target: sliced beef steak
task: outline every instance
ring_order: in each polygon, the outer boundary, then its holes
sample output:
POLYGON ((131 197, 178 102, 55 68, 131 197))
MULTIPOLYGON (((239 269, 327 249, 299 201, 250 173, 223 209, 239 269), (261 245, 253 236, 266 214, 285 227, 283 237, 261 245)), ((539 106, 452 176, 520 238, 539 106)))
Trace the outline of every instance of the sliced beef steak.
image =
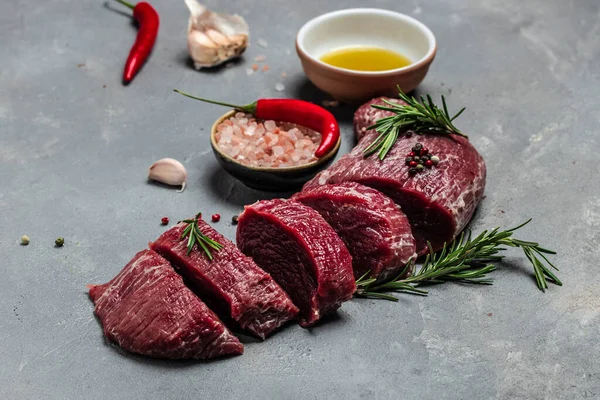
POLYGON ((199 226, 204 235, 224 245, 220 251, 212 251, 213 260, 210 260, 202 250, 195 246, 191 253, 187 255, 187 240, 180 240, 186 224, 180 223, 167 231, 151 244, 151 248, 166 258, 177 268, 180 273, 192 283, 192 287, 206 302, 210 298, 214 301, 207 304, 217 307, 217 311, 229 316, 243 328, 263 339, 284 323, 295 318, 299 310, 271 276, 256 265, 252 259, 246 256, 230 241, 200 219, 199 226))
POLYGON ((291 200, 298 201, 318 211, 333 228, 345 244, 352 256, 355 279, 370 271, 370 276, 384 278, 401 272, 411 257, 415 257, 415 243, 407 217, 391 199, 375 189, 353 182, 316 186, 294 195, 291 200))
POLYGON ((355 291, 355 283, 352 270, 352 259, 344 244, 334 231, 318 213, 309 207, 294 201, 276 199, 267 201, 262 201, 246 206, 238 221, 237 236, 237 243, 242 252, 253 258, 259 266, 268 271, 290 296, 295 304, 300 308, 300 324, 305 327, 315 323, 323 316, 338 309, 342 302, 349 300, 355 291))
POLYGON ((368 130, 367 128, 375 124, 379 119, 395 115, 393 112, 374 108, 371 106, 372 104, 386 106, 385 100, 399 104, 406 105, 406 103, 398 98, 382 97, 377 97, 365 103, 358 108, 354 115, 353 126, 356 139, 359 140, 368 133, 373 133, 373 130, 368 130))
POLYGON ((235 336, 231 334, 214 313, 193 293, 184 284, 182 279, 172 268, 166 260, 153 251, 145 250, 138 253, 115 278, 103 285, 90 285, 89 294, 95 305, 95 313, 101 320, 106 337, 115 342, 128 351, 154 357, 174 359, 185 359, 189 358, 204 359, 227 355, 243 354, 243 346, 235 336))
POLYGON ((375 139, 377 133, 370 133, 362 139, 354 149, 329 168, 323 171, 305 185, 303 190, 326 184, 353 181, 377 189, 393 199, 402 209, 409 219, 417 245, 417 252, 421 255, 427 252, 426 242, 431 241, 434 251, 439 250, 445 242, 450 241, 467 225, 483 195, 486 177, 485 161, 467 139, 453 135, 414 135, 410 137, 403 136, 393 146, 383 162, 375 155, 365 158, 362 151, 375 139), (418 141, 432 153, 439 156, 440 160, 438 165, 414 175, 409 174, 409 167, 405 165, 405 158, 418 141))

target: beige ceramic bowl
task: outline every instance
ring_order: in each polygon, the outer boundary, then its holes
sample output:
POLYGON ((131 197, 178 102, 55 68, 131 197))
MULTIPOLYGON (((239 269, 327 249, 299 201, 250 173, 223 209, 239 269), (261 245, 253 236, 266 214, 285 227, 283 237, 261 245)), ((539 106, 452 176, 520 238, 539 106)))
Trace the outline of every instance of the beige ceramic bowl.
POLYGON ((397 85, 405 92, 409 92, 418 86, 425 76, 436 54, 436 41, 434 35, 425 25, 413 18, 403 14, 381 9, 359 8, 341 10, 321 15, 309 21, 299 30, 296 40, 296 49, 307 77, 315 86, 328 93, 338 100, 349 102, 357 102, 381 95, 397 95, 397 85), (320 61, 320 57, 333 50, 358 46, 380 47, 397 52, 407 57, 412 61, 411 65, 398 69, 373 72, 356 71, 335 67, 320 61))

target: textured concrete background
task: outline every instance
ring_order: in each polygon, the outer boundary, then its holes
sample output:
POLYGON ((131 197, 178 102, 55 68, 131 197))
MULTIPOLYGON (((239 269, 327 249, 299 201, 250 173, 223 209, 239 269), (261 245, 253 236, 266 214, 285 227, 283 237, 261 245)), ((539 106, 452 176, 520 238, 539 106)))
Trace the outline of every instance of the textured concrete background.
MULTIPOLYGON (((0 398, 201 398, 291 399, 424 398, 600 398, 600 255, 600 206, 598 142, 600 115, 600 7, 597 0, 478 0, 280 1, 207 1, 208 5, 243 14, 251 25, 252 44, 242 62, 213 72, 195 72, 186 57, 187 11, 182 1, 153 1, 162 17, 160 36, 150 61, 129 88, 120 84, 122 67, 136 32, 127 18, 107 8, 102 1, 0 1, 0 266, 0 398), (534 222, 519 235, 560 251, 555 258, 565 287, 552 286, 545 295, 536 289, 529 267, 517 251, 493 276, 497 283, 491 287, 448 285, 432 288, 429 298, 404 295, 399 303, 361 299, 345 304, 337 318, 311 330, 289 327, 264 343, 249 343, 243 357, 209 362, 165 362, 129 355, 104 341, 84 284, 108 281, 139 250, 165 230, 158 224, 165 215, 176 221, 199 211, 224 215, 217 228, 233 239, 229 218, 243 206, 267 195, 243 187, 219 169, 206 139, 211 122, 225 110, 191 101, 170 91, 175 87, 233 102, 249 102, 264 96, 298 96, 316 101, 326 98, 305 81, 293 48, 294 35, 305 21, 325 11, 366 4, 411 14, 429 25, 439 40, 439 53, 420 92, 446 96, 452 108, 468 107, 458 123, 486 158, 489 171, 487 194, 471 225, 476 230, 497 226, 509 227, 533 216, 534 222), (180 160, 189 168, 189 187, 183 194, 145 182, 147 166, 166 155, 180 160), (246 70, 256 55, 265 54, 271 71, 247 76, 246 70), (66 237, 64 248, 53 248, 56 236, 66 237), (32 237, 28 247, 18 245, 22 234, 32 237), (285 85, 285 93, 274 92, 278 81, 285 85), (258 39, 267 41, 266 49, 257 45, 258 39)), ((341 121, 347 151, 351 145, 350 108, 335 109, 341 121)))

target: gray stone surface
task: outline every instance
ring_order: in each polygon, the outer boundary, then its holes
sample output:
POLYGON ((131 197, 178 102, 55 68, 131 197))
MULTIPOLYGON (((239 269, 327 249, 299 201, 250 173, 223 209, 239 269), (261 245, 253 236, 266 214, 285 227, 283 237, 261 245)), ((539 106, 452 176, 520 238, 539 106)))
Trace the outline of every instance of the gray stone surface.
MULTIPOLYGON (((429 298, 404 295, 398 303, 358 299, 344 305, 338 318, 307 331, 293 325, 263 343, 248 343, 243 357, 211 362, 163 362, 127 354, 105 341, 86 294, 85 284, 108 281, 139 250, 165 230, 159 225, 162 215, 177 220, 199 211, 224 215, 217 228, 233 239, 235 230, 227 221, 245 205, 270 195, 245 188, 220 170, 210 150, 207 137, 212 121, 225 110, 186 99, 170 91, 174 87, 241 104, 260 97, 281 95, 273 89, 278 81, 286 85, 284 94, 318 101, 327 98, 306 82, 293 48, 295 33, 307 19, 329 10, 366 5, 365 1, 208 1, 207 5, 244 14, 251 25, 252 44, 242 62, 211 72, 195 72, 187 61, 185 35, 188 14, 182 1, 153 1, 162 16, 160 36, 151 60, 128 88, 120 84, 122 67, 136 32, 126 17, 107 8, 101 1, 1 1, 0 6, 0 266, 0 398, 132 398, 269 399, 454 398, 600 398, 600 255, 600 204, 598 148, 600 113, 600 7, 597 0, 371 1, 367 5, 395 10, 415 16, 430 26, 440 42, 438 55, 419 93, 445 94, 453 107, 467 106, 459 124, 486 158, 489 171, 487 195, 472 223, 474 229, 514 225, 532 216, 535 221, 520 234, 559 251, 555 258, 565 287, 552 286, 545 295, 536 289, 529 267, 517 251, 493 275, 497 283, 491 287, 443 286, 432 288, 429 298), (189 170, 189 187, 183 194, 145 182, 146 168, 156 159, 168 156, 182 160, 189 170), (256 55, 265 54, 271 70, 247 76, 246 70, 256 55), (56 236, 66 237, 64 248, 53 248, 56 236), (29 247, 18 245, 22 234, 32 237, 29 247), (256 44, 259 38, 269 43, 265 49, 256 44)), ((349 106, 334 110, 341 120, 346 152, 352 144, 349 106)))

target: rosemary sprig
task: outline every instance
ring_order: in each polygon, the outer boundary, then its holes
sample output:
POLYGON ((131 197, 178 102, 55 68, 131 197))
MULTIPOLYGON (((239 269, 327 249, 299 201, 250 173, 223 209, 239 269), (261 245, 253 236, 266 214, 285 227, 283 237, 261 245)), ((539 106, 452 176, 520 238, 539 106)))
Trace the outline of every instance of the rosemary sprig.
POLYGON ((519 226, 503 231, 496 228, 490 231, 485 230, 473 239, 470 232, 466 235, 462 233, 458 238, 446 245, 438 253, 433 253, 430 243, 430 251, 420 269, 413 276, 402 278, 408 269, 415 267, 415 261, 411 260, 402 272, 392 280, 381 282, 374 278, 367 278, 368 273, 359 278, 356 282, 357 286, 356 296, 363 297, 378 298, 397 301, 397 297, 387 294, 387 292, 402 292, 423 295, 428 295, 427 291, 417 288, 421 285, 450 282, 458 282, 491 285, 493 280, 486 278, 487 274, 497 269, 493 264, 502 261, 504 256, 499 253, 510 247, 520 248, 532 264, 538 288, 543 291, 548 288, 548 281, 562 286, 562 283, 549 267, 558 271, 557 267, 549 261, 546 255, 557 253, 542 247, 537 243, 513 238, 513 233, 529 223, 531 218, 519 226))
POLYGON ((223 245, 215 241, 202 233, 198 225, 198 222, 201 217, 201 213, 198 213, 195 218, 181 221, 187 224, 181 236, 180 240, 184 240, 186 236, 188 237, 187 242, 187 255, 189 255, 196 244, 204 251, 209 259, 213 261, 213 257, 211 253, 211 249, 217 251, 222 249, 223 245))
POLYGON ((381 134, 364 150, 365 158, 377 152, 378 157, 383 160, 397 140, 402 135, 409 129, 419 134, 431 133, 438 134, 454 134, 466 137, 459 129, 454 126, 453 121, 466 109, 462 107, 454 116, 450 116, 444 96, 442 94, 442 110, 434 104, 430 95, 420 97, 421 103, 414 97, 409 97, 398 87, 400 99, 408 105, 403 105, 383 100, 387 105, 380 105, 372 104, 371 107, 382 110, 393 112, 395 115, 379 119, 376 123, 366 129, 374 129, 381 134))

